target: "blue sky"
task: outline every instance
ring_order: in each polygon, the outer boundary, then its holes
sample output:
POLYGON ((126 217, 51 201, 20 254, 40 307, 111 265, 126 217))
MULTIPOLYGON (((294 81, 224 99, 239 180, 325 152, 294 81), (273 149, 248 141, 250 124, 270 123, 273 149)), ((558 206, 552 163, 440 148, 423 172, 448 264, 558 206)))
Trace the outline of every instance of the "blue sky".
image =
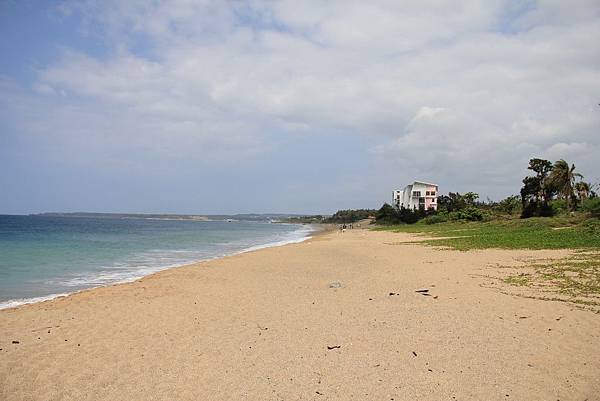
POLYGON ((530 156, 573 161, 591 183, 599 182, 600 85, 600 7, 597 1, 440 1, 327 1, 107 1, 2 1, 0 9, 0 213, 28 213, 58 211, 209 213, 262 212, 329 213, 341 208, 378 207, 391 196, 391 191, 415 179, 439 182, 441 191, 474 191, 495 200, 518 192, 530 156))

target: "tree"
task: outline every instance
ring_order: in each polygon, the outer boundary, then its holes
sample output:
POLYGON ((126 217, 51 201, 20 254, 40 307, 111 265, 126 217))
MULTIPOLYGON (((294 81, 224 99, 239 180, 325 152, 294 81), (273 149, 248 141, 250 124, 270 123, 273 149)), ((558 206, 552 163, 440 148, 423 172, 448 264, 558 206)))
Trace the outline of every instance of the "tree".
POLYGON ((515 195, 514 196, 510 196, 498 202, 495 208, 500 211, 505 213, 512 214, 520 208, 521 204, 519 196, 515 195))
POLYGON ((441 210, 451 211, 452 205, 452 200, 449 196, 445 195, 439 195, 437 198, 438 209, 441 210))
POLYGON ((385 204, 376 212, 376 222, 382 224, 396 224, 399 222, 397 210, 392 206, 387 203, 383 203, 385 204))
POLYGON ((475 203, 478 198, 479 200, 479 194, 472 192, 468 192, 463 195, 462 196, 462 197, 467 205, 473 206, 475 203))
POLYGON ((326 222, 331 223, 344 224, 351 223, 368 218, 376 212, 375 210, 365 209, 351 209, 347 210, 339 210, 333 215, 326 220, 326 222))
MULTIPOLYGON (((446 195, 442 195, 438 197, 438 208, 449 212, 461 210, 467 206, 467 202, 464 196, 459 193, 455 193, 449 192, 447 196, 446 195)), ((469 192, 470 196, 474 195, 478 198, 478 195, 471 192, 469 192)))
POLYGON ((565 160, 561 159, 555 162, 549 178, 550 182, 554 185, 561 197, 565 199, 567 207, 570 211, 575 211, 577 200, 575 193, 576 180, 584 177, 580 174, 575 172, 575 165, 573 164, 570 166, 565 160))
POLYGON ((546 205, 551 199, 553 195, 553 187, 551 182, 548 178, 554 168, 551 162, 544 159, 534 158, 530 160, 528 168, 529 169, 535 172, 539 183, 538 198, 546 205))
POLYGON ((582 181, 575 183, 575 190, 577 194, 577 197, 582 201, 587 200, 585 199, 589 198, 591 189, 590 185, 586 182, 582 181))
POLYGON ((427 211, 422 207, 418 209, 408 209, 403 207, 397 208, 385 203, 376 213, 376 222, 380 224, 413 224, 422 219, 435 212, 427 211))
POLYGON ((534 158, 530 159, 528 169, 533 171, 537 174, 534 176, 528 176, 523 179, 523 186, 520 192, 522 205, 522 212, 521 217, 542 216, 547 216, 552 215, 552 210, 547 203, 552 199, 555 191, 555 187, 549 178, 552 172, 553 168, 552 162, 544 159, 534 158))

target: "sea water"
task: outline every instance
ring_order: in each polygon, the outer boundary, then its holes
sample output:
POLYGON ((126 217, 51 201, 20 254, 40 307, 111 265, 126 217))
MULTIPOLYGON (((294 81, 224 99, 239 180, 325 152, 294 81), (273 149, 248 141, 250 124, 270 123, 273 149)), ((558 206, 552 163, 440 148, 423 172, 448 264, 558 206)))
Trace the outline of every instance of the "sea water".
POLYGON ((291 224, 271 224, 267 221, 212 221, 116 218, 61 217, 40 215, 32 216, 14 216, 0 215, 0 308, 13 307, 21 304, 44 300, 89 288, 134 280, 157 271, 197 261, 206 260, 259 248, 303 241, 312 231, 311 227, 291 224))

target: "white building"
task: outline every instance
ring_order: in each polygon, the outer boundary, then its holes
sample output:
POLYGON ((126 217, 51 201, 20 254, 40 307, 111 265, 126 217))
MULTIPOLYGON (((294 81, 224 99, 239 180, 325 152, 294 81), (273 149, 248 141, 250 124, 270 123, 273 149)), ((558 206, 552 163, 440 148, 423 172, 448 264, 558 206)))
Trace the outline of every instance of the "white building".
POLYGON ((401 190, 397 190, 393 191, 393 205, 397 207, 403 207, 407 209, 418 209, 421 207, 427 210, 432 209, 437 210, 438 185, 420 181, 415 181, 415 182, 405 187, 401 190))

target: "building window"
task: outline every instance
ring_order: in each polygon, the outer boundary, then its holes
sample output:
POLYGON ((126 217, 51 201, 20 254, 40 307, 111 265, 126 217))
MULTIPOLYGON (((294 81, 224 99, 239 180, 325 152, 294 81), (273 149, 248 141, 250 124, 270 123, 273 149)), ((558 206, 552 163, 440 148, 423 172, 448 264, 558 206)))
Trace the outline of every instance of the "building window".
POLYGON ((413 191, 413 197, 419 197, 421 196, 421 192, 419 191, 413 191))
POLYGON ((436 194, 435 190, 434 192, 433 190, 431 193, 432 196, 435 196, 436 194))

